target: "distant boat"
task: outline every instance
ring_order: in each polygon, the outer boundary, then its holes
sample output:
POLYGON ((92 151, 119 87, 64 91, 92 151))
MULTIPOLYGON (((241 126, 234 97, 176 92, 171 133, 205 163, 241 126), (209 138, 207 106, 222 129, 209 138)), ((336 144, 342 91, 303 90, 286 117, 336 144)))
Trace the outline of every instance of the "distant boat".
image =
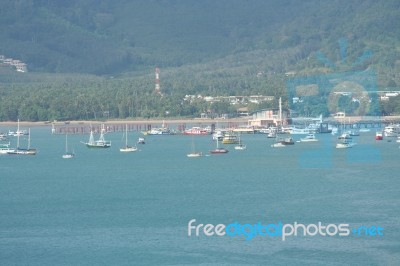
POLYGON ((359 136, 360 135, 359 132, 361 131, 357 130, 350 130, 346 132, 351 136, 359 136))
POLYGON ((201 157, 203 156, 202 152, 196 151, 194 141, 192 138, 192 149, 191 153, 188 153, 187 156, 188 157, 190 158, 201 157))
POLYGON ((237 144, 239 142, 238 139, 237 135, 230 133, 226 133, 223 138, 222 141, 223 144, 237 144))
POLYGON ((134 152, 138 150, 137 147, 129 146, 128 143, 128 127, 126 124, 125 137, 125 146, 121 148, 120 147, 120 152, 134 152))
POLYGON ((18 118, 17 125, 17 131, 10 131, 8 132, 8 136, 14 136, 18 137, 19 136, 27 135, 30 133, 26 130, 21 130, 19 124, 20 124, 20 120, 18 118))
POLYGON ((275 142, 277 143, 271 144, 271 147, 276 148, 285 147, 287 146, 279 142, 275 142))
POLYGON ((139 136, 137 143, 138 144, 145 144, 145 139, 140 137, 139 136))
POLYGON ((294 145, 295 143, 293 139, 294 138, 289 137, 285 138, 279 138, 277 137, 274 144, 271 145, 271 147, 284 147, 290 145, 294 145))
POLYGON ((270 131, 272 132, 267 133, 267 138, 276 138, 276 132, 274 131, 270 131))
POLYGON ((4 133, 0 133, 0 140, 7 140, 7 134, 4 133))
POLYGON ((239 133, 239 138, 238 138, 239 140, 238 145, 237 145, 233 148, 236 150, 246 150, 246 148, 247 148, 245 144, 244 146, 241 140, 241 136, 239 133))
POLYGON ((171 135, 171 131, 165 124, 163 120, 162 126, 159 128, 153 128, 147 131, 146 131, 141 132, 145 135, 171 135))
POLYGON ((383 131, 385 137, 397 137, 400 133, 400 125, 388 125, 390 126, 386 126, 383 131))
MULTIPOLYGON (((36 149, 32 149, 30 146, 30 141, 31 133, 30 135, 30 130, 29 128, 28 135, 28 146, 25 150, 25 148, 20 148, 20 135, 17 135, 17 147, 15 150, 8 152, 7 153, 7 154, 14 155, 36 155, 37 152, 36 149)), ((19 122, 18 124, 18 131, 19 129, 19 122)))
POLYGON ((212 135, 213 140, 217 140, 221 141, 223 138, 223 134, 221 130, 216 130, 218 131, 215 131, 212 135))
POLYGON ((345 132, 346 133, 342 133, 338 138, 339 139, 343 139, 341 140, 346 139, 352 139, 349 133, 345 132))
POLYGON ((211 131, 206 128, 196 127, 192 127, 192 128, 184 130, 183 134, 186 135, 207 135, 211 134, 211 131))
POLYGON ((15 150, 14 148, 10 148, 10 143, 4 143, 0 144, 0 154, 7 154, 11 152, 14 152, 15 150))
POLYGON ((75 154, 73 152, 69 152, 68 149, 68 134, 66 134, 65 145, 65 154, 62 155, 62 158, 65 159, 69 159, 74 158, 75 154))
POLYGON ((271 147, 276 148, 280 148, 285 147, 287 146, 282 143, 282 138, 280 138, 276 137, 275 139, 275 143, 271 144, 271 147))
POLYGON ((351 148, 356 145, 356 144, 351 141, 352 140, 347 139, 343 139, 342 141, 336 144, 336 148, 340 149, 351 148))
POLYGON ((224 154, 229 152, 228 150, 224 148, 220 148, 219 145, 219 141, 217 138, 216 142, 217 144, 216 149, 208 151, 212 154, 224 154))
POLYGON ((302 138, 301 137, 300 142, 315 142, 319 141, 315 136, 314 134, 309 134, 304 138, 302 138))
POLYGON ((375 140, 383 140, 383 132, 381 131, 377 131, 375 135, 375 140))
POLYGON ((170 135, 171 133, 171 131, 167 128, 161 127, 163 128, 154 128, 146 132, 143 132, 144 135, 170 135))
POLYGON ((105 131, 104 124, 103 124, 101 129, 101 133, 99 139, 95 141, 94 138, 92 129, 90 132, 90 137, 88 142, 80 142, 84 144, 89 148, 107 148, 111 147, 111 141, 106 141, 104 137, 105 131))
POLYGON ((286 138, 283 138, 285 139, 279 141, 281 144, 286 145, 293 145, 295 144, 294 140, 290 137, 286 138))

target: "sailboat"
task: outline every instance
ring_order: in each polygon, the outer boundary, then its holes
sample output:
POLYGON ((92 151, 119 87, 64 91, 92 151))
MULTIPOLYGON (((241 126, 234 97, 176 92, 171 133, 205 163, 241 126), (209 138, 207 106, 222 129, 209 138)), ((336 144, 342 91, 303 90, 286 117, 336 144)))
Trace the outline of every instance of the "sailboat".
POLYGON ((128 131, 128 127, 126 124, 125 137, 125 146, 121 148, 120 147, 120 152, 134 152, 138 150, 137 147, 129 146, 128 143, 128 137, 127 139, 128 131))
POLYGON ((195 147, 193 137, 192 140, 192 152, 187 154, 187 157, 193 158, 195 157, 199 157, 203 156, 202 152, 199 152, 195 150, 195 147))
POLYGON ((74 157, 75 155, 72 151, 72 153, 68 151, 68 134, 66 134, 65 145, 66 150, 65 154, 62 155, 62 158, 65 159, 70 159, 74 157))
POLYGON ((210 153, 213 154, 224 154, 229 152, 228 150, 224 148, 220 148, 219 145, 219 140, 217 139, 216 141, 217 145, 216 149, 212 150, 210 150, 210 153))
POLYGON ((246 149, 246 145, 243 145, 241 139, 241 134, 239 134, 239 141, 237 146, 236 144, 235 148, 234 146, 235 150, 244 150, 246 149))
MULTIPOLYGON (((28 147, 29 148, 25 149, 19 147, 20 143, 20 135, 17 135, 17 148, 13 151, 8 152, 7 154, 14 155, 36 155, 37 152, 36 149, 32 149, 30 146, 30 139, 31 137, 30 130, 29 128, 28 137, 28 147)), ((19 130, 19 122, 18 124, 18 132, 19 130)))
POLYGON ((94 139, 93 130, 91 129, 90 133, 90 137, 88 142, 80 142, 84 144, 89 148, 107 148, 111 147, 111 141, 106 141, 104 137, 105 131, 104 124, 102 124, 101 133, 99 139, 95 141, 94 139))

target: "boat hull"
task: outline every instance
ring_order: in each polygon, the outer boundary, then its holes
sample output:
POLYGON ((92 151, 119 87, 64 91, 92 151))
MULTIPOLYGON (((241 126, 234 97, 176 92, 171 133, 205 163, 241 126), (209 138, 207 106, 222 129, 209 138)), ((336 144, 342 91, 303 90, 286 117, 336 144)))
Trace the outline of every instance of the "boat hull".
POLYGON ((187 154, 187 157, 191 158, 202 157, 202 153, 191 153, 187 154))
POLYGON ((210 150, 211 155, 212 154, 225 154, 229 152, 228 150, 222 148, 218 148, 220 149, 210 150))
POLYGON ((137 148, 133 147, 123 147, 125 148, 120 148, 120 152, 128 153, 129 152, 133 152, 137 151, 137 148))

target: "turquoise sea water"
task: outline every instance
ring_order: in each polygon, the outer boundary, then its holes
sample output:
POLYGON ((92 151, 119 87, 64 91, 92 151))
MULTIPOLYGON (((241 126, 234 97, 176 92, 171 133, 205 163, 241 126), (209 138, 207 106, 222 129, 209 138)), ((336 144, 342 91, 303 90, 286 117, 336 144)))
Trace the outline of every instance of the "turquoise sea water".
MULTIPOLYGON (((319 134, 320 143, 296 143, 293 147, 271 148, 272 140, 263 135, 241 135, 248 149, 244 151, 233 150, 233 145, 223 145, 231 151, 227 154, 190 158, 185 157, 195 142, 196 148, 206 153, 216 145, 209 136, 148 136, 138 152, 126 154, 120 153, 118 149, 124 144, 122 133, 110 133, 105 136, 114 143, 110 149, 98 150, 88 149, 79 141, 87 141, 88 135, 69 135, 69 147, 77 152, 73 160, 63 160, 65 135, 51 135, 49 127, 31 128, 32 144, 40 152, 35 156, 0 156, 0 265, 281 265, 399 265, 400 261, 400 184, 399 143, 383 141, 375 142, 373 131, 354 138, 358 145, 351 149, 335 149, 335 136, 319 134), (284 241, 279 237, 257 236, 248 241, 245 236, 188 236, 188 221, 196 218, 196 224, 228 224, 236 222, 243 224, 269 223, 336 224, 347 223, 351 229, 361 226, 381 226, 384 236, 351 235, 347 236, 291 236, 284 241)), ((132 142, 137 140, 140 133, 134 132, 129 134, 132 142)))

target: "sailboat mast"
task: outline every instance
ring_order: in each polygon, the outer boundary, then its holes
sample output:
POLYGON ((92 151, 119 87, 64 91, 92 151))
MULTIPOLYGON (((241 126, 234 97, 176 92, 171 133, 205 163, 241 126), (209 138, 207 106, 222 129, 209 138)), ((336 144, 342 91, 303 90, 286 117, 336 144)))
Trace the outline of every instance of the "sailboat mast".
POLYGON ((28 138, 28 151, 30 148, 30 127, 28 130, 28 135, 29 133, 28 138))
POLYGON ((19 149, 20 143, 20 133, 19 124, 19 120, 18 118, 17 131, 17 149, 19 149))
POLYGON ((128 130, 127 123, 126 125, 126 130, 125 134, 126 140, 126 148, 128 145, 128 137, 127 139, 128 130))
POLYGON ((68 153, 68 144, 67 140, 68 142, 67 137, 67 132, 66 135, 66 144, 65 142, 66 148, 66 153, 68 153))

